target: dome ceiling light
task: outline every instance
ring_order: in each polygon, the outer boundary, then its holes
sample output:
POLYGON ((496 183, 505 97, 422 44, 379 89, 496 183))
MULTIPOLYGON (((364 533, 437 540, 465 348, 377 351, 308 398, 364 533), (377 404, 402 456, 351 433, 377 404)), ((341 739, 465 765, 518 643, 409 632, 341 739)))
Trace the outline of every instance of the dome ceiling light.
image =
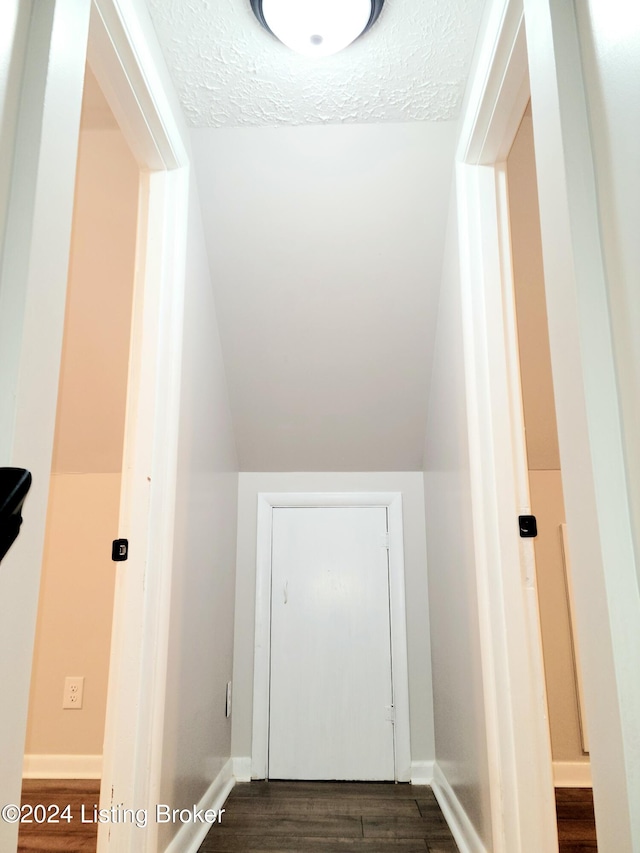
POLYGON ((253 11, 261 24, 278 39, 293 50, 310 57, 322 57, 334 54, 348 46, 372 26, 380 14, 384 0, 250 0, 253 11))

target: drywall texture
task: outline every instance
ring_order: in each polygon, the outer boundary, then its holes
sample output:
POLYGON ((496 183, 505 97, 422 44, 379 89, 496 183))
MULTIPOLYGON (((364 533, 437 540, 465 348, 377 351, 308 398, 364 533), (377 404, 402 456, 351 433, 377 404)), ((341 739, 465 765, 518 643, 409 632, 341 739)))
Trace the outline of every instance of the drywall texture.
POLYGON ((487 849, 492 849, 489 777, 480 651, 480 644, 470 485, 462 326, 462 313, 455 222, 455 208, 452 204, 438 321, 425 456, 424 480, 431 631, 436 760, 487 849))
POLYGON ((119 130, 83 131, 80 136, 69 275, 47 529, 38 615, 26 750, 28 754, 102 754, 115 576, 111 558, 111 541, 117 537, 134 271, 138 192, 138 169, 119 130), (63 682, 66 675, 85 676, 85 700, 82 710, 62 710, 63 682))
MULTIPOLYGON (((608 286, 619 394, 623 421, 628 484, 633 512, 636 554, 640 548, 640 381, 640 242, 638 235, 640 220, 640 173, 637 144, 640 133, 640 100, 637 96, 637 82, 640 78, 640 12, 638 5, 619 0, 586 0, 575 4, 586 87, 598 198, 600 227, 608 286)), ((640 561, 636 561, 640 582, 640 561)))
POLYGON ((529 473, 531 507, 538 520, 538 536, 534 541, 538 593, 553 761, 589 762, 582 749, 576 675, 574 663, 567 587, 559 527, 565 520, 545 296, 532 119, 529 110, 522 121, 507 160, 511 238, 521 380, 529 473))
POLYGON ((238 514, 238 546, 234 672, 233 756, 245 757, 251 756, 253 703, 253 660, 254 656, 257 495, 261 492, 401 492, 403 497, 406 604, 412 761, 429 761, 434 757, 430 648, 422 476, 421 472, 343 473, 323 473, 241 473, 239 479, 238 514))
POLYGON ((340 54, 318 61, 293 53, 259 25, 248 2, 194 0, 178 3, 150 0, 149 9, 188 122, 194 127, 362 122, 440 121, 457 118, 483 4, 480 0, 432 0, 417 4, 407 0, 387 2, 374 28, 340 54))
POLYGON ((83 130, 80 139, 65 324, 52 470, 58 472, 120 472, 122 461, 137 220, 138 194, 138 168, 119 130, 83 130))
MULTIPOLYGON (((226 682, 232 679, 237 503, 237 462, 210 275, 196 191, 192 186, 189 212, 178 468, 173 576, 160 801, 182 809, 197 804, 231 754, 231 721, 225 717, 226 682)), ((163 850, 180 825, 161 826, 159 848, 163 850)))
POLYGON ((456 126, 452 123, 438 123, 198 130, 191 133, 211 267, 222 319, 221 332, 242 471, 378 471, 421 470, 432 347, 456 126))

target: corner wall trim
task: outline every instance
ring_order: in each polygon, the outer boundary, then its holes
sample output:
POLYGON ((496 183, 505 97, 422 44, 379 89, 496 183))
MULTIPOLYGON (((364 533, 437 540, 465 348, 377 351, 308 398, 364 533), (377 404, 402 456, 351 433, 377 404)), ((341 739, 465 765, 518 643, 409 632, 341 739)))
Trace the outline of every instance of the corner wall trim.
POLYGON ((432 785, 434 776, 434 763, 433 759, 428 761, 411 761, 411 776, 410 780, 412 785, 432 785))
POLYGON ((460 853, 488 853, 476 830, 442 770, 436 761, 434 765, 432 788, 440 807, 458 846, 460 853))
POLYGON ((232 759, 233 763, 233 774, 236 782, 251 782, 251 759, 250 755, 245 757, 235 757, 232 759))
POLYGON ((23 778, 30 779, 100 779, 102 775, 102 755, 50 754, 25 754, 23 768, 23 778))
POLYGON ((563 787, 588 788, 592 787, 592 778, 590 761, 553 761, 553 770, 554 786, 557 788, 563 787))
MULTIPOLYGON (((233 759, 229 758, 196 806, 197 810, 218 810, 222 808, 235 783, 233 772, 233 759)), ((189 822, 182 825, 167 847, 164 853, 196 853, 213 824, 194 822, 189 822)))

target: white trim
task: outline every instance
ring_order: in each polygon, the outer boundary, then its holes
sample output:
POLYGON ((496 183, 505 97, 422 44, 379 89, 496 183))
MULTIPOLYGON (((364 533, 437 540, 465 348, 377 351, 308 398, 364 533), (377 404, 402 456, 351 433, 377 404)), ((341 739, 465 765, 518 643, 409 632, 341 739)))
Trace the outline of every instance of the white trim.
POLYGON ((247 782, 251 781, 251 756, 244 756, 242 757, 233 757, 233 774, 236 782, 247 782))
POLYGON ((528 86, 522 3, 518 0, 497 0, 488 7, 489 22, 479 55, 475 89, 471 92, 459 142, 457 172, 465 368, 469 437, 471 490, 477 578, 480 645, 484 689, 493 848, 496 853, 557 850, 557 834, 543 661, 532 544, 518 538, 517 515, 530 512, 511 269, 506 178, 503 160, 509 150, 527 101, 528 86))
POLYGON ((425 786, 429 786, 432 784, 434 776, 434 760, 428 761, 411 761, 411 772, 410 781, 412 785, 425 786))
POLYGON ((28 779, 100 779, 102 774, 102 755, 50 754, 24 754, 23 778, 28 779))
MULTIPOLYGON (((93 0, 88 45, 88 59, 141 169, 137 270, 132 321, 119 535, 131 539, 130 559, 117 567, 105 733, 104 764, 100 806, 107 808, 114 802, 133 802, 150 810, 159 801, 161 772, 173 550, 174 509, 177 457, 189 174, 189 158, 184 142, 182 116, 171 107, 152 49, 156 37, 144 6, 120 0, 93 0)), ((130 849, 156 851, 158 825, 152 820, 143 831, 127 823, 99 826, 98 850, 130 849)))
MULTIPOLYGON (((197 811, 213 810, 218 811, 223 808, 225 802, 235 784, 233 773, 233 759, 229 758, 196 806, 197 811)), ((165 853, 197 853, 203 841, 209 832, 219 826, 217 822, 213 824, 197 822, 189 822, 181 825, 179 830, 165 849, 165 853)), ((220 822, 224 823, 224 814, 220 822)))
MULTIPOLYGON (((640 836, 640 824, 633 806, 640 800, 640 775, 633 772, 638 754, 637 721, 640 714, 640 690, 633 662, 640 657, 640 626, 637 585, 607 293, 600 243, 598 209, 589 126, 574 5, 563 0, 523 0, 535 143, 547 310, 564 494, 572 558, 581 571, 575 575, 576 610, 591 739, 596 812, 602 849, 631 849, 640 836)), ((470 467, 494 853, 557 851, 552 772, 535 588, 535 567, 530 548, 518 541, 515 515, 529 503, 523 481, 522 425, 513 357, 513 311, 510 299, 510 255, 503 161, 514 129, 514 109, 521 103, 523 79, 522 0, 493 0, 489 5, 471 89, 461 127, 457 169, 461 273, 470 467)))
POLYGON ((588 788, 592 788, 592 778, 590 761, 554 761, 553 766, 554 784, 556 788, 565 787, 588 788))
POLYGON ((487 850, 450 784, 438 763, 434 762, 434 770, 432 788, 434 794, 461 853, 487 853, 487 850))
MULTIPOLYGON (((86 41, 89 18, 89 0, 46 0, 20 6, 20 13, 28 16, 28 35, 15 47, 18 61, 24 48, 24 65, 13 92, 19 104, 14 127, 6 127, 6 115, 0 115, 0 134, 15 132, 11 182, 2 237, 0 287, 0 464, 29 468, 34 478, 25 509, 25 528, 3 561, 0 572, 0 684, 7 685, 0 707, 0 802, 19 802, 26 736, 31 674, 46 523, 64 319, 86 41)), ((0 849, 7 852, 17 849, 18 825, 0 821, 0 849)), ((3 72, 13 65, 14 44, 2 43, 3 72)))
POLYGON ((265 779, 267 774, 269 695, 272 510, 277 507, 375 506, 388 508, 389 522, 389 556, 393 690, 395 706, 395 772, 397 781, 409 781, 411 773, 408 674, 406 629, 402 503, 402 493, 352 493, 259 493, 258 500, 256 574, 256 595, 252 761, 251 776, 255 779, 265 779))
POLYGON ((532 100, 532 117, 538 170, 537 177, 549 336, 568 537, 574 572, 576 618, 583 671, 599 847, 603 850, 640 850, 640 740, 637 733, 640 716, 640 682, 636 668, 640 655, 640 600, 624 448, 617 374, 609 302, 616 297, 612 276, 606 277, 601 240, 602 220, 610 214, 598 201, 587 94, 583 73, 583 54, 576 17, 577 4, 560 0, 524 0, 532 100))

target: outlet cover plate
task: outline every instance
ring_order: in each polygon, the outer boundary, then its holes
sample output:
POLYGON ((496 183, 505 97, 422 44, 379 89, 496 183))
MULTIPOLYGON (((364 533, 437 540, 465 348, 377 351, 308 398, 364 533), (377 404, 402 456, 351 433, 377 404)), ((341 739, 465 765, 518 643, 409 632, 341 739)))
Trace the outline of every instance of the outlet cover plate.
POLYGON ((63 700, 63 709, 74 710, 79 710, 83 708, 84 676, 69 676, 65 678, 63 700))

